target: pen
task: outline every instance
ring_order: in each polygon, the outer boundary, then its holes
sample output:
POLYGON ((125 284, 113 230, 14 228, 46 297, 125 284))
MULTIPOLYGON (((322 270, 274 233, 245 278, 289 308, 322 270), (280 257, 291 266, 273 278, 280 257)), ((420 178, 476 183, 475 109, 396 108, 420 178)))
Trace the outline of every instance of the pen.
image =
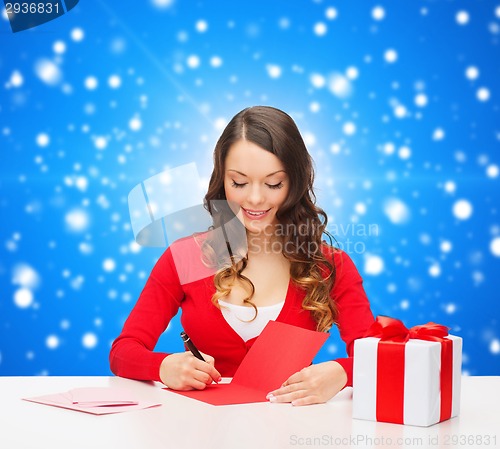
POLYGON ((187 334, 183 331, 180 334, 183 341, 194 356, 200 360, 206 362, 206 361, 196 347, 187 334))

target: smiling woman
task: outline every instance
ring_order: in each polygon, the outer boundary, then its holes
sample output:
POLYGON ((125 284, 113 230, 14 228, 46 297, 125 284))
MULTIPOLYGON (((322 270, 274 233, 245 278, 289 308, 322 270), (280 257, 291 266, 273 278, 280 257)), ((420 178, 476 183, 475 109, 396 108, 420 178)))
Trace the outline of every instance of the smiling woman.
MULTIPOLYGON (((175 390, 202 389, 222 376, 232 376, 250 348, 270 319, 312 330, 327 332, 336 324, 346 345, 348 357, 311 365, 283 380, 282 387, 268 394, 270 402, 290 402, 296 406, 327 401, 346 385, 352 385, 353 341, 363 336, 374 319, 358 272, 348 255, 321 240, 326 235, 327 215, 317 206, 313 188, 314 176, 313 163, 298 129, 291 117, 281 110, 263 105, 242 110, 229 123, 218 140, 214 152, 214 166, 204 204, 213 219, 215 236, 224 234, 225 244, 213 248, 231 248, 224 229, 234 217, 246 236, 245 250, 237 259, 231 251, 230 263, 223 263, 203 278, 183 283, 172 254, 176 241, 165 252, 156 265, 120 336, 113 343, 110 358, 112 371, 119 376, 161 381, 175 390), (157 353, 153 351, 159 337, 180 307, 182 311, 181 323, 191 339, 202 352, 205 361, 197 359, 189 352, 177 354, 157 353)), ((211 247, 216 237, 204 240, 202 248, 211 247)))

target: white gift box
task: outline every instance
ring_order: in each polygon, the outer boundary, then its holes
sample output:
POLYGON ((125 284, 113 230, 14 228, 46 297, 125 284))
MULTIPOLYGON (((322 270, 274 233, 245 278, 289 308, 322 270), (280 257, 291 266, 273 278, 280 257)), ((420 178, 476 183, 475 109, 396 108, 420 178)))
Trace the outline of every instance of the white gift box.
POLYGON ((377 412, 380 408, 391 409, 393 400, 393 392, 388 391, 382 395, 377 385, 377 373, 385 371, 391 376, 391 363, 384 367, 378 367, 379 351, 385 351, 384 346, 387 342, 375 337, 369 337, 356 340, 354 346, 353 391, 353 418, 377 421, 393 422, 418 426, 429 426, 458 415, 460 406, 461 367, 462 361, 462 338, 450 335, 444 338, 452 341, 452 347, 451 374, 446 381, 448 390, 451 381, 451 416, 441 417, 441 354, 442 346, 441 342, 416 339, 410 339, 406 342, 388 342, 392 344, 404 345, 404 351, 401 349, 404 366, 404 373, 396 390, 404 392, 404 396, 396 401, 396 409, 403 399, 403 411, 399 415, 399 419, 381 418, 377 412), (377 388, 379 393, 382 397, 377 397, 377 388))

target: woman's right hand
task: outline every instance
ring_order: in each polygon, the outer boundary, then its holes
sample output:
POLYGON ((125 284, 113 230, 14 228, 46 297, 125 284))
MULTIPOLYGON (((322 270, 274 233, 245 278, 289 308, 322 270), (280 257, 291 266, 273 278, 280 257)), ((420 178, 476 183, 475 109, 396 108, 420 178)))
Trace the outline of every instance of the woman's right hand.
POLYGON ((182 353, 177 353, 171 354, 164 358, 160 367, 160 378, 163 383, 170 388, 176 390, 190 390, 195 389, 202 390, 213 381, 217 383, 221 380, 221 376, 214 366, 214 358, 208 355, 201 353, 206 361, 199 360, 189 351, 182 353))

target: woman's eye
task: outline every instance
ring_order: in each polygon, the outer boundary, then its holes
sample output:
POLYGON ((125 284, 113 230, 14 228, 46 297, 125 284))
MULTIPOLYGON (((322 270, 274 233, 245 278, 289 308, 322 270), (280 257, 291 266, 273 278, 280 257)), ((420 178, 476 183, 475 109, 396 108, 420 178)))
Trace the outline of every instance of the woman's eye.
POLYGON ((232 187, 239 188, 245 187, 246 183, 236 183, 233 179, 232 183, 232 187))
POLYGON ((283 182, 280 182, 280 183, 272 185, 268 184, 266 185, 270 188, 273 189, 279 189, 283 187, 283 182))

